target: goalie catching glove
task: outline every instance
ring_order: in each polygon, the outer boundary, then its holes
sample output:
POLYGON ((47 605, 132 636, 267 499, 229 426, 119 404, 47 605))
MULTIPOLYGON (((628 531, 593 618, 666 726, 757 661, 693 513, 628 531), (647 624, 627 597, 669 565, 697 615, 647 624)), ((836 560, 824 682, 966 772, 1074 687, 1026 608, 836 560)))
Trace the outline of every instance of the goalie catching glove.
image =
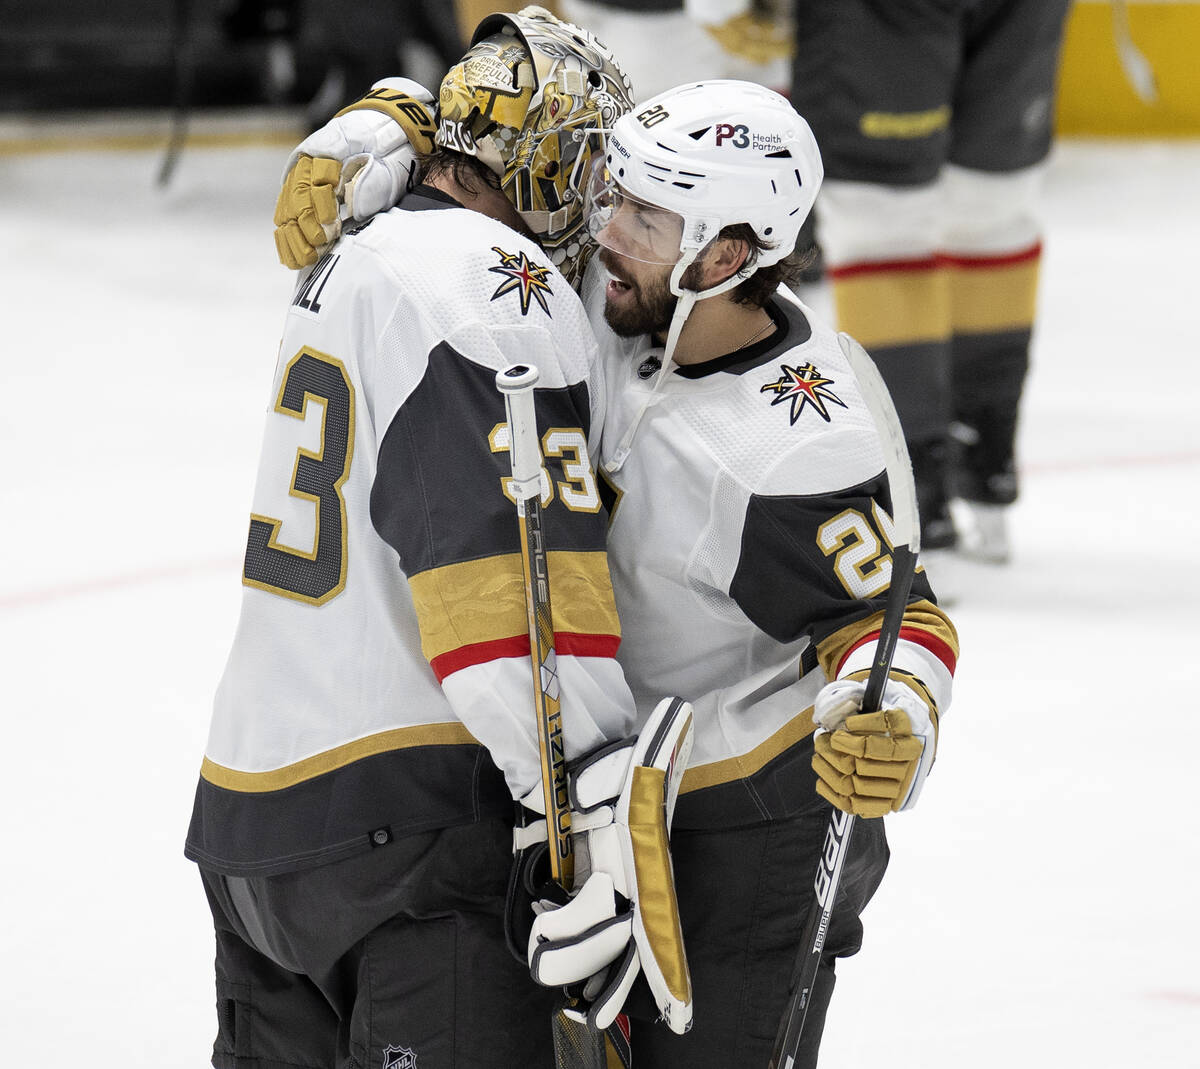
MULTIPOLYGON (((667 1025, 679 1035, 691 1028, 692 993, 678 913, 668 836, 680 783, 692 744, 692 708, 678 697, 661 701, 638 737, 607 745, 574 763, 568 771, 577 890, 569 897, 554 894, 546 880, 545 817, 526 810, 526 824, 514 830, 515 862, 509 896, 509 937, 519 946, 528 927, 525 956, 534 980, 545 986, 563 986, 587 1005, 588 1026, 603 1030, 618 1016, 640 968, 667 1025), (531 896, 534 917, 529 928, 527 911, 531 896)), ((540 789, 526 801, 540 800, 540 789)))
POLYGON ((294 270, 313 263, 341 233, 344 219, 363 220, 394 205, 410 187, 417 156, 433 148, 432 95, 417 83, 402 77, 380 80, 365 97, 348 106, 302 142, 290 155, 274 215, 276 248, 281 264, 294 270))
POLYGON ((912 808, 935 758, 938 714, 923 685, 915 677, 893 674, 885 685, 879 711, 863 714, 861 710, 867 672, 860 672, 825 685, 816 698, 813 715, 819 726, 814 741, 813 766, 817 776, 816 790, 834 806, 855 816, 870 818, 912 808))

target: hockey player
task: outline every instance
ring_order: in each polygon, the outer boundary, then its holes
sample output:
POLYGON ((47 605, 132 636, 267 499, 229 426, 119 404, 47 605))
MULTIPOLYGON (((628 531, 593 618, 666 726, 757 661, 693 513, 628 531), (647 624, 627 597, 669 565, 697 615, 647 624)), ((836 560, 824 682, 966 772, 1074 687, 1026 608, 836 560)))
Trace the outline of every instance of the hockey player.
MULTIPOLYGON (((870 819, 914 806, 933 760, 939 718, 949 704, 958 638, 921 572, 917 577, 881 712, 814 737, 814 724, 845 700, 859 701, 873 655, 890 573, 890 497, 878 438, 836 334, 790 293, 786 257, 821 185, 821 157, 806 123, 780 96, 750 83, 715 81, 667 91, 618 120, 608 140, 607 172, 592 190, 589 224, 601 247, 585 275, 583 296, 603 357, 609 406, 601 446, 609 512, 609 560, 625 637, 618 655, 644 718, 665 686, 693 698, 697 737, 676 810, 672 852, 695 995, 695 1028, 681 1038, 645 1026, 658 1012, 648 999, 632 1002, 634 1064, 671 1067, 766 1066, 778 1026, 832 804, 870 819)), ((882 820, 868 819, 859 825, 809 1015, 801 1065, 814 1065, 837 957, 857 951, 861 937, 859 914, 882 878, 888 854, 882 820)))
MULTIPOLYGON (((522 920, 559 984, 584 979, 616 957, 618 987, 602 993, 600 1026, 610 1023, 640 963, 671 1027, 686 1029, 690 1010, 663 824, 687 755, 687 703, 665 701, 653 725, 659 796, 636 840, 614 799, 646 778, 628 738, 636 709, 614 656, 619 634, 606 562, 600 497, 591 463, 603 417, 596 349, 578 298, 535 239, 553 247, 584 222, 572 185, 589 172, 595 136, 628 106, 628 85, 602 46, 537 9, 488 19, 442 89, 442 116, 424 183, 399 208, 340 238, 301 281, 287 313, 261 453, 244 565, 242 615, 217 696, 185 851, 200 867, 215 923, 218 1030, 212 1064, 220 1069, 376 1066, 551 1066, 552 988, 537 985, 508 952, 503 925, 516 798, 545 824, 516 512, 508 490, 507 424, 495 373, 515 360, 541 369, 535 403, 552 477, 545 507, 566 757, 603 745, 608 758, 587 772, 590 812, 576 822, 579 895, 571 904, 522 920), (656 871, 646 919, 638 881, 656 871)), ((411 119, 417 102, 397 92, 381 104, 411 119)))
MULTIPOLYGON (((844 697, 858 698, 872 658, 890 572, 888 491, 879 440, 836 335, 785 287, 789 253, 822 179, 821 155, 805 122, 782 97, 754 84, 716 81, 669 90, 618 121, 607 143, 608 176, 590 223, 601 248, 585 282, 584 302, 601 342, 610 403, 602 441, 603 472, 613 496, 608 546, 624 641, 619 655, 643 716, 657 686, 678 686, 696 708, 696 742, 675 815, 673 853, 695 993, 696 1028, 678 1041, 635 1026, 634 1055, 662 1067, 766 1066, 780 1018, 832 803, 869 818, 913 806, 934 756, 938 717, 947 708, 958 645, 954 628, 935 604, 924 572, 917 577, 885 697, 887 716, 858 718, 813 742, 813 723, 844 697), (877 747, 896 755, 871 766, 851 757, 877 747)), ((888 857, 882 820, 861 821, 809 1016, 803 1064, 814 1065, 836 957, 855 952, 862 936, 858 915, 879 882, 888 857)))
POLYGON ((811 123, 824 154, 828 175, 817 210, 821 244, 832 285, 838 325, 866 344, 887 382, 903 422, 918 483, 925 548, 954 547, 957 533, 948 505, 951 496, 966 501, 963 550, 996 563, 1009 558, 1005 513, 1018 494, 1014 442, 1034 320, 1041 247, 1040 184, 1052 138, 1054 82, 1068 0, 919 0, 899 5, 886 0, 808 0, 795 6, 797 51, 790 99, 811 123))

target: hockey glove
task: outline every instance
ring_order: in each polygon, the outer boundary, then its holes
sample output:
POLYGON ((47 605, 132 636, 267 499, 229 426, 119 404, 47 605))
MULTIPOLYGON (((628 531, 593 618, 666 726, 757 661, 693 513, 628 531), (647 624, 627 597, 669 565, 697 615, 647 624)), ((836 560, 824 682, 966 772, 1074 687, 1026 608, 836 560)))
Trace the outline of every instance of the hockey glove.
POLYGON ((689 1030, 692 1020, 691 983, 681 933, 669 847, 669 831, 680 781, 687 765, 692 739, 692 708, 678 698, 662 700, 637 738, 609 744, 573 765, 569 772, 577 890, 565 903, 555 895, 533 902, 534 918, 526 947, 531 976, 543 986, 583 985, 571 991, 589 1005, 587 1016, 590 1027, 603 1030, 615 1019, 641 969, 666 1024, 679 1035, 689 1030))
POLYGON ((838 808, 859 817, 872 818, 913 807, 934 760, 937 738, 937 712, 918 679, 894 674, 885 685, 879 712, 859 714, 865 685, 856 677, 868 675, 864 672, 827 684, 817 696, 813 714, 819 726, 814 742, 813 766, 817 776, 816 791, 838 808))
POLYGON ((417 154, 428 152, 433 146, 432 96, 417 83, 405 78, 392 78, 379 81, 365 97, 345 108, 297 146, 289 158, 274 216, 276 249, 281 263, 294 270, 312 263, 340 236, 343 221, 351 218, 361 220, 393 206, 411 186, 417 154))

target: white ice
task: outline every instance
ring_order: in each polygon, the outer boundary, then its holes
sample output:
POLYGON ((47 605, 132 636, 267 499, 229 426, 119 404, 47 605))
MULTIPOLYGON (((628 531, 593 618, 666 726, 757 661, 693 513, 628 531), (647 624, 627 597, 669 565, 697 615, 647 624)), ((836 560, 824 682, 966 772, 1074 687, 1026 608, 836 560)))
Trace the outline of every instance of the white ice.
MULTIPOLYGON (((1041 314, 1020 439, 1025 493, 1013 516, 1016 556, 1009 568, 971 568, 955 613, 963 644, 954 708, 944 721, 939 761, 917 811, 890 819, 893 865, 867 915, 864 951, 844 964, 824 1043, 824 1069, 1184 1068, 1200 1066, 1200 717, 1195 682, 1200 631, 1200 325, 1200 143, 1067 143, 1057 147, 1049 177, 1041 314)), ((157 151, 85 152, 0 157, 4 406, 0 602, 4 770, 0 778, 1 1056, 5 1066, 192 1067, 206 1066, 214 1032, 211 926, 198 878, 181 851, 212 698, 236 619, 242 546, 260 428, 291 278, 275 263, 270 224, 283 150, 189 148, 167 193, 153 189, 157 151)))

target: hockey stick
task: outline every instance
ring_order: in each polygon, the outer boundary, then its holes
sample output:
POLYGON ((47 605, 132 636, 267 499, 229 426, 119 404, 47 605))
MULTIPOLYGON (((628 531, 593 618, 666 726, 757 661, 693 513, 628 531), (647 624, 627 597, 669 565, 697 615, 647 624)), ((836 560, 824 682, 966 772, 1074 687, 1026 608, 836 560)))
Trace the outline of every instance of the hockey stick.
MULTIPOLYGON (((573 887, 574 869, 570 808, 550 596, 548 560, 542 513, 542 456, 537 431, 533 389, 540 375, 535 366, 516 364, 501 370, 496 377, 497 388, 504 396, 509 430, 513 496, 516 500, 521 536, 521 552, 530 643, 543 796, 549 841, 551 877, 568 893, 573 887)), ((552 1022, 556 1065, 561 1069, 605 1069, 607 1062, 605 1033, 588 1028, 585 1015, 566 1005, 555 1012, 552 1022)))
POLYGON ((1112 15, 1114 40, 1120 64, 1128 82, 1140 100, 1145 104, 1155 104, 1159 97, 1156 77, 1152 66, 1133 41, 1126 0, 1112 0, 1112 15))
MULTIPOLYGON (((847 334, 838 337, 882 442, 893 507, 891 578, 874 659, 865 688, 861 712, 877 712, 888 677, 917 564, 920 537, 915 485, 902 428, 887 388, 869 355, 847 334)), ((773 1069, 792 1069, 796 1061, 856 817, 833 808, 814 882, 815 898, 807 918, 789 988, 789 1001, 781 1021, 769 1067, 773 1069)))
POLYGON ((193 48, 189 40, 190 16, 190 0, 176 0, 172 7, 171 28, 171 50, 173 77, 172 103, 173 109, 169 138, 156 180, 159 187, 166 189, 178 164, 186 141, 194 78, 194 61, 193 48))
POLYGON ((497 387, 504 396, 509 431, 513 495, 516 501, 521 535, 521 551, 532 665, 543 795, 550 846, 550 867, 553 880, 569 892, 573 885, 574 864, 565 752, 563 740, 546 548, 541 499, 542 458, 536 425, 533 390, 539 376, 536 366, 510 365, 496 375, 497 387))

